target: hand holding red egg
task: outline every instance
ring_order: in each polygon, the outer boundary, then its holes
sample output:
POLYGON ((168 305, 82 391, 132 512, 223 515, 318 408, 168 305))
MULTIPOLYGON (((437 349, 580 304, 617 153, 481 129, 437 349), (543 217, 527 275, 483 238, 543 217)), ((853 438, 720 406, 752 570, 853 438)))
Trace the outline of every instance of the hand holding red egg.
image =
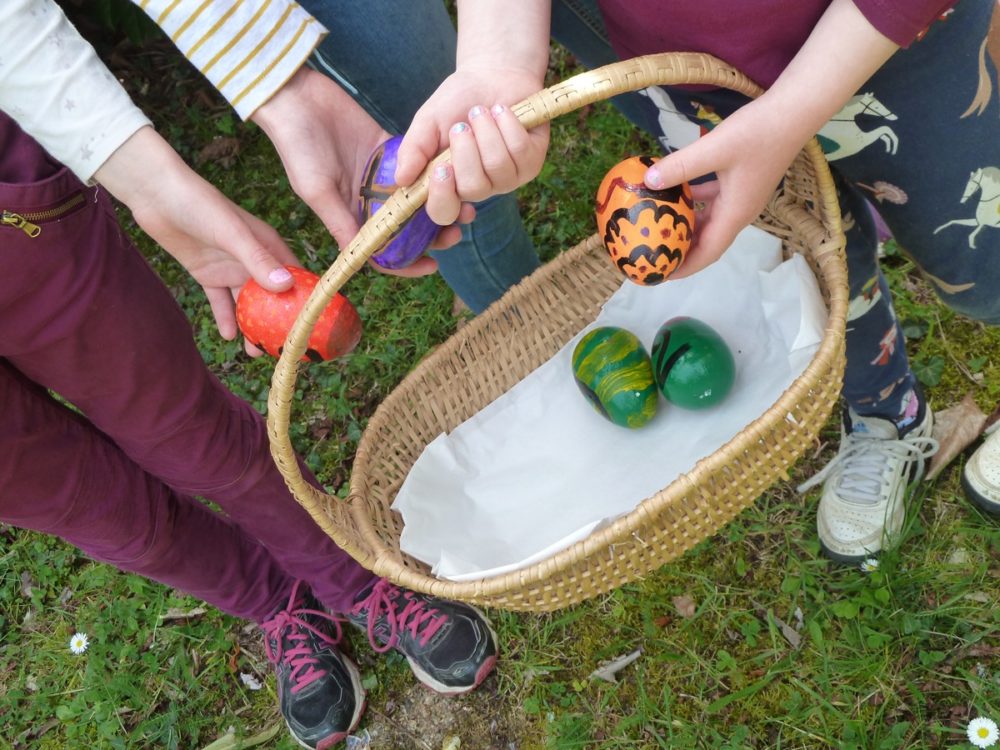
MULTIPOLYGON (((236 312, 238 325, 248 341, 272 356, 280 356, 283 345, 294 322, 319 280, 319 276, 302 268, 287 266, 294 279, 293 287, 282 293, 269 292, 251 279, 242 289, 237 299, 236 312)), ((360 339, 362 329, 360 319, 354 307, 344 295, 337 293, 321 314, 309 337, 307 350, 301 361, 323 361, 346 355, 355 348, 360 339)))

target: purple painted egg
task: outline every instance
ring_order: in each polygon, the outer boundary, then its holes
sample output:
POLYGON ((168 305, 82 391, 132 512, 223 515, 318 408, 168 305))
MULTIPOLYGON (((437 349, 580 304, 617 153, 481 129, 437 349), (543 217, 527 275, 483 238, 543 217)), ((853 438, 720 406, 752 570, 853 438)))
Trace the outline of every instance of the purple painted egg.
MULTIPOLYGON (((398 188, 395 182, 398 149, 403 136, 394 136, 374 150, 366 166, 359 196, 359 220, 364 223, 375 214, 398 188)), ((378 266, 389 269, 397 269, 409 266, 425 253, 429 245, 440 229, 429 217, 421 206, 380 251, 371 257, 378 266)))

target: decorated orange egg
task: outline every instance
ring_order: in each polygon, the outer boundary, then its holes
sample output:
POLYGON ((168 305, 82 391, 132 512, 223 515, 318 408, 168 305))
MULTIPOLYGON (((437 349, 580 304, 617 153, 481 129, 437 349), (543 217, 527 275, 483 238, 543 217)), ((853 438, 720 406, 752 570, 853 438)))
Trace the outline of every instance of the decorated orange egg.
MULTIPOLYGON (((319 280, 319 275, 297 267, 286 266, 293 276, 294 284, 289 290, 277 293, 265 289, 252 279, 245 284, 238 296, 236 308, 237 321, 241 331, 248 341, 275 357, 280 356, 285 340, 300 311, 319 280)), ((319 318, 309 337, 306 354, 302 357, 302 361, 324 361, 348 354, 355 348, 360 339, 362 327, 357 311, 344 295, 336 293, 319 318)))
POLYGON ((646 170, 657 161, 648 155, 625 159, 609 170, 598 189, 596 200, 596 215, 598 231, 613 263, 631 280, 641 285, 656 285, 667 279, 682 263, 690 246, 695 224, 694 203, 690 187, 687 183, 661 190, 646 187, 643 180, 646 170))

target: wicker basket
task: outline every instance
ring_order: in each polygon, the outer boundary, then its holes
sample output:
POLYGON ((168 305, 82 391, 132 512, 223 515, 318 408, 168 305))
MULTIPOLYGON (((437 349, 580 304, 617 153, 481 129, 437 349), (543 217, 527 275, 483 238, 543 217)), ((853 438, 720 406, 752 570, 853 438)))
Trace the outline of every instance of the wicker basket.
MULTIPOLYGON (((559 256, 517 286, 421 362, 382 403, 369 422, 356 454, 347 501, 318 490, 304 480, 292 449, 288 431, 298 363, 320 312, 333 296, 426 200, 429 173, 448 153, 438 156, 414 187, 399 190, 365 226, 324 275, 292 329, 273 376, 268 421, 273 455, 293 494, 332 539, 366 567, 400 585, 439 596, 513 610, 548 611, 572 605, 650 573, 717 531, 787 472, 824 426, 839 395, 845 359, 844 336, 848 296, 839 209, 832 180, 820 147, 812 141, 797 158, 757 224, 783 240, 786 252, 802 252, 814 269, 830 313, 823 339, 811 364, 773 406, 721 448, 617 521, 545 560, 507 574, 474 581, 455 582, 434 578, 426 565, 400 552, 401 517, 389 509, 399 488, 425 446, 439 434, 454 429, 547 360, 597 316, 603 303, 624 281, 595 236, 559 256)), ((529 128, 595 101, 655 84, 709 83, 756 96, 761 90, 744 76, 711 56, 689 53, 668 53, 629 60, 587 72, 536 94, 512 109, 529 128)))

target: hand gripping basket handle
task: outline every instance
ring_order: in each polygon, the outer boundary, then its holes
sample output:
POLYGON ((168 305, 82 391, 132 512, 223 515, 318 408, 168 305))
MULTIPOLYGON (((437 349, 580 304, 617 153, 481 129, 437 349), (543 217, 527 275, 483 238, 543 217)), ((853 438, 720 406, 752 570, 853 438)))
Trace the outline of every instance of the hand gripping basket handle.
MULTIPOLYGON (((447 149, 432 161, 414 185, 398 189, 375 215, 369 219, 320 280, 294 323, 275 368, 268 403, 268 428, 272 454, 292 493, 330 537, 347 552, 363 563, 371 557, 371 551, 359 542, 359 535, 351 532, 357 523, 351 518, 350 504, 328 495, 305 480, 295 456, 289 435, 290 415, 298 364, 306 349, 309 337, 323 309, 348 280, 364 266, 369 257, 382 248, 404 223, 426 201, 430 176, 435 166, 450 159, 447 149), (334 501, 323 510, 323 498, 330 498, 334 501)), ((741 73, 710 55, 697 53, 662 53, 618 62, 577 75, 533 95, 511 109, 528 129, 591 103, 654 85, 707 84, 734 90, 752 97, 758 96, 763 90, 741 73)), ((812 158, 823 160, 823 155, 814 142, 812 158)))

